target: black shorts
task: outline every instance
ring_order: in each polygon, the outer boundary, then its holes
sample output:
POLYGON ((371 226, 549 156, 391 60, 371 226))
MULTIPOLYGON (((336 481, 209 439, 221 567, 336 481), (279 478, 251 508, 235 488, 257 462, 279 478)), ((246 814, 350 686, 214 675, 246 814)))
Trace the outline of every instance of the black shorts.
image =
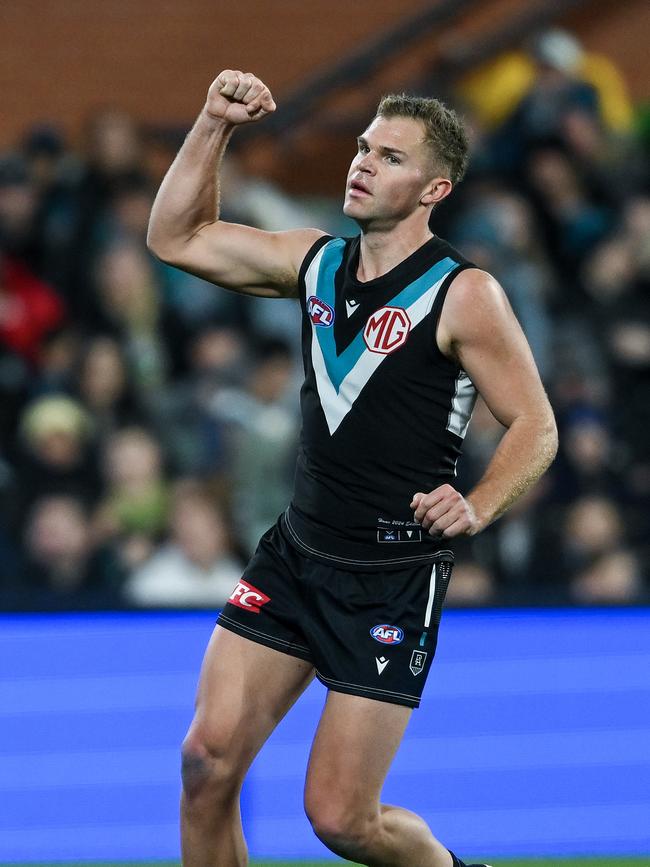
POLYGON ((451 574, 452 564, 449 551, 432 563, 395 571, 347 572, 306 558, 287 541, 279 522, 261 538, 257 549, 218 620, 219 625, 251 640, 312 663, 319 679, 331 690, 412 707, 418 706, 435 650, 442 606, 451 574))

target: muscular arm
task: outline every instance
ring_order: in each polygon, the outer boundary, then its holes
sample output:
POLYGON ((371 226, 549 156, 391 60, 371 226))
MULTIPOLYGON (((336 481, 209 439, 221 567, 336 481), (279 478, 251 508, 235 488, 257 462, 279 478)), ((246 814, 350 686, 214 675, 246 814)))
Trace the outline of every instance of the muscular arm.
POLYGON ((206 104, 164 179, 153 205, 148 232, 148 248, 162 260, 227 288, 268 297, 288 297, 296 295, 299 266, 309 247, 325 233, 314 229, 273 233, 219 220, 219 165, 235 126, 259 120, 276 108, 268 88, 256 77, 227 69, 217 77, 209 89, 206 104))
POLYGON ((412 503, 416 518, 431 532, 451 536, 477 533, 496 519, 541 476, 554 458, 557 448, 557 433, 553 413, 545 393, 528 344, 501 287, 489 274, 473 269, 461 273, 453 283, 444 305, 438 332, 438 343, 443 353, 457 361, 470 377, 493 414, 507 429, 481 480, 464 498, 448 484, 429 494, 416 494, 412 503))

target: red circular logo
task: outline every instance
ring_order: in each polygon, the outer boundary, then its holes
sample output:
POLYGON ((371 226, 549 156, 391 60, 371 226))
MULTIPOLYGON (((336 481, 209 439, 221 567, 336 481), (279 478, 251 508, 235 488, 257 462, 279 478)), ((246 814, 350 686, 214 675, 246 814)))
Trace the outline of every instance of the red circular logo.
POLYGON ((386 306, 379 309, 369 317, 364 330, 364 340, 370 351, 381 354, 390 354, 406 342, 411 326, 411 322, 405 310, 397 307, 386 306))

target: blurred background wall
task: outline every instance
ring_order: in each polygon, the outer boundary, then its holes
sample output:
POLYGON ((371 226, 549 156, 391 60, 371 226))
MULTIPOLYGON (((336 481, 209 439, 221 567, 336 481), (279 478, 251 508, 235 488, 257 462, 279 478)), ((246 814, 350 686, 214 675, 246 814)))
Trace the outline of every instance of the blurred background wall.
MULTIPOLYGON (((77 0, 5 2, 0 12, 1 39, 0 80, 3 96, 0 148, 11 146, 34 119, 56 119, 70 136, 78 136, 89 109, 106 102, 116 103, 142 121, 154 124, 186 124, 199 109, 206 85, 224 65, 253 71, 269 83, 280 98, 300 87, 302 81, 338 62, 373 38, 434 4, 420 0, 376 0, 370 10, 343 1, 251 0, 245 12, 235 3, 194 0, 185 4, 166 0, 108 0, 94 5, 77 0)), ((607 53, 625 76, 634 100, 646 99, 650 70, 646 36, 650 25, 650 11, 642 0, 606 1, 557 5, 556 22, 571 29, 589 50, 607 53)), ((503 20, 522 10, 517 0, 482 0, 463 9, 438 34, 426 35, 426 48, 419 47, 415 59, 397 57, 396 67, 411 70, 444 52, 446 42, 488 34, 503 20)))

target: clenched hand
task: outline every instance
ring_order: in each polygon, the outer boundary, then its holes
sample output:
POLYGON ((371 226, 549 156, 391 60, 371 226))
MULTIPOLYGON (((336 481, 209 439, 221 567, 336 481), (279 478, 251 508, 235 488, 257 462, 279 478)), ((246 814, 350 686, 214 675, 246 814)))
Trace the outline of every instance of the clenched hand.
POLYGON ((427 494, 420 492, 414 494, 410 506, 414 511, 414 519, 433 536, 441 536, 449 538, 461 535, 473 535, 481 529, 479 522, 472 504, 449 484, 444 484, 427 494))
POLYGON ((245 73, 238 70, 223 70, 209 87, 205 108, 205 112, 212 118, 234 125, 239 125, 258 120, 275 111, 276 105, 268 88, 261 80, 250 73, 245 73))

